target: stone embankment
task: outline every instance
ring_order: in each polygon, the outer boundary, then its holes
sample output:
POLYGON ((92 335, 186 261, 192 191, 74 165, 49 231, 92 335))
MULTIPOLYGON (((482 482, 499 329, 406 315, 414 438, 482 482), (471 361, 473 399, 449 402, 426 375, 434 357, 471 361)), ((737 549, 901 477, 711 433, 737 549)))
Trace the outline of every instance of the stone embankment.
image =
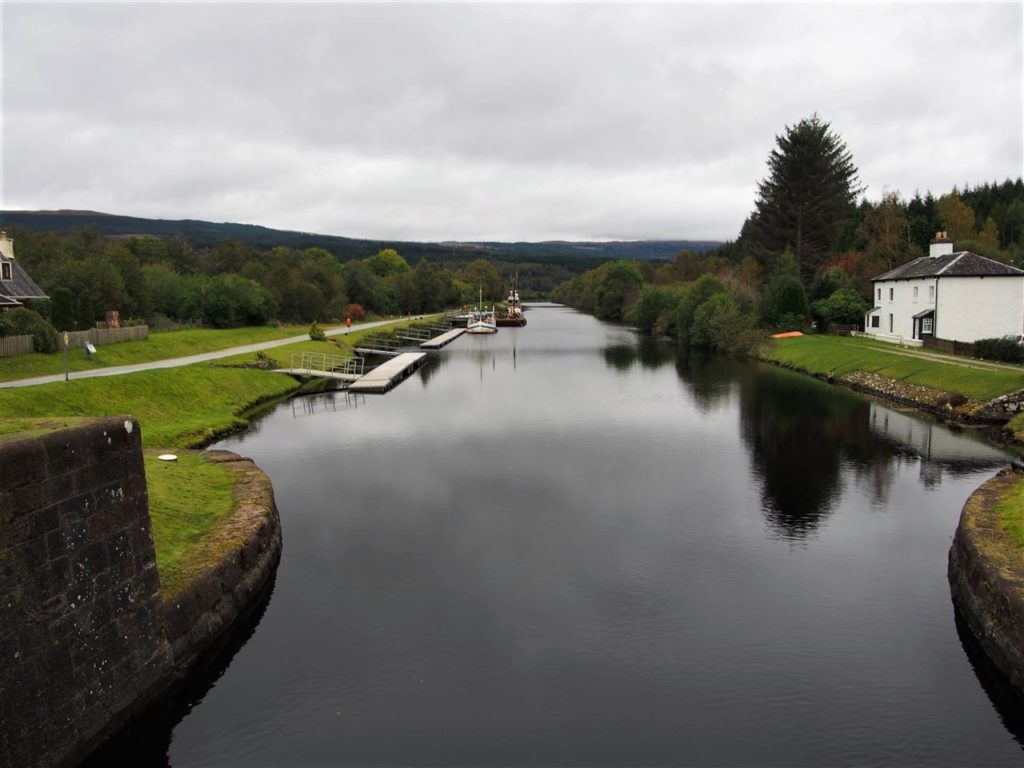
POLYGON ((966 502, 949 554, 948 576, 953 600, 963 618, 991 661, 1003 673, 1018 692, 1024 695, 1024 553, 1001 526, 997 506, 1000 500, 1023 479, 1019 472, 1005 470, 979 488, 966 502))
POLYGON ((230 469, 236 476, 236 509, 231 517, 221 522, 204 540, 198 553, 203 562, 189 576, 184 587, 175 594, 165 597, 162 608, 165 635, 170 643, 175 665, 180 669, 186 669, 204 649, 230 626, 257 594, 276 564, 281 550, 281 529, 270 480, 251 460, 227 451, 210 451, 204 455, 230 469))
POLYGON ((233 625, 277 565, 281 544, 280 524, 269 480, 251 461, 221 451, 214 457, 237 474, 237 511, 213 532, 214 553, 176 595, 162 599, 152 539, 139 425, 132 417, 102 419, 59 431, 0 443, 0 768, 75 764, 100 742, 174 685, 196 660, 233 625))

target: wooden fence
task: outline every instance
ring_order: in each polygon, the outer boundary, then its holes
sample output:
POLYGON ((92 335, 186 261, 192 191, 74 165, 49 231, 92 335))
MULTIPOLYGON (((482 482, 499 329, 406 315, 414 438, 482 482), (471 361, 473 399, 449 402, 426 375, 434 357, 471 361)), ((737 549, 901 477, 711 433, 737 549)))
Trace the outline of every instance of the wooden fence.
POLYGON ((925 336, 923 340, 925 348, 932 349, 948 354, 974 357, 975 347, 974 343, 956 341, 925 336))
MULTIPOLYGON (((148 339, 149 329, 147 325, 142 325, 113 329, 102 329, 94 328, 83 331, 68 331, 69 349, 83 348, 87 342, 91 342, 94 346, 98 346, 128 341, 148 339)), ((16 356, 33 352, 33 345, 32 336, 28 335, 0 337, 0 358, 16 356)), ((63 339, 63 333, 58 331, 58 349, 62 349, 63 339)))
POLYGON ((95 346, 138 340, 148 340, 149 328, 145 325, 112 329, 101 329, 93 328, 83 331, 68 331, 69 341, 68 345, 69 349, 82 348, 89 341, 95 346))
POLYGON ((31 335, 20 335, 16 336, 0 337, 0 358, 16 356, 33 352, 33 339, 31 335))

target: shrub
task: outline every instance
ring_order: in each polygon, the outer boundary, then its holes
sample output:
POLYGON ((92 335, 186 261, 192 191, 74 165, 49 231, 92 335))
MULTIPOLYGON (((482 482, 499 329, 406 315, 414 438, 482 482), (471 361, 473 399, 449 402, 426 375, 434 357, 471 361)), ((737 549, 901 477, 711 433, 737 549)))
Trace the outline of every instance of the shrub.
POLYGON ((58 351, 58 336, 56 330, 43 318, 36 312, 23 308, 17 308, 4 314, 7 330, 3 332, 7 335, 31 335, 33 339, 33 347, 36 352, 48 353, 58 351))
POLYGON ((363 305, 356 303, 346 305, 342 313, 345 318, 349 318, 356 322, 365 319, 366 313, 363 305))
POLYGON ((325 341, 327 336, 317 321, 313 321, 309 330, 309 336, 312 341, 325 341))
POLYGON ((1024 345, 1018 343, 1016 338, 989 338, 976 341, 974 356, 982 359, 1014 363, 1024 363, 1024 345))

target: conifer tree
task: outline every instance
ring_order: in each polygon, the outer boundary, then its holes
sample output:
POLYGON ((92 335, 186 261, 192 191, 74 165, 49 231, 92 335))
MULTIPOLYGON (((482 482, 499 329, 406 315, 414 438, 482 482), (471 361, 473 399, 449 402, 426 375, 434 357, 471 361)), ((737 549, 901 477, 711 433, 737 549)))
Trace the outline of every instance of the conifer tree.
POLYGON ((768 157, 769 176, 759 183, 755 210, 743 232, 752 253, 765 264, 786 249, 790 249, 799 266, 802 279, 806 285, 824 261, 841 231, 846 218, 855 208, 856 199, 861 191, 851 153, 840 136, 815 114, 791 127, 787 126, 783 135, 775 137, 777 146, 768 157))

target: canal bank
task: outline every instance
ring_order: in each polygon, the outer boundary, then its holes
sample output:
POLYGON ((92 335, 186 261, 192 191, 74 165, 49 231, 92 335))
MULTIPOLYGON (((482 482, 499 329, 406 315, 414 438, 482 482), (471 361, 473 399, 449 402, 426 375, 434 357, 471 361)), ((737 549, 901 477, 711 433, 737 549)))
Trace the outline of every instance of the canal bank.
POLYGON ((280 523, 269 479, 252 461, 222 450, 210 458, 235 475, 235 508, 205 536, 200 559, 192 564, 189 576, 172 595, 162 594, 152 538, 139 424, 132 416, 102 419, 0 444, 0 605, 0 652, 4 662, 0 667, 0 766, 72 765, 182 680, 205 653, 216 646, 247 611, 276 567, 281 551, 280 523))
POLYGON ((1024 416, 1024 368, 982 361, 945 359, 932 354, 920 355, 909 349, 884 349, 857 339, 813 335, 774 341, 757 356, 763 361, 907 407, 931 414, 951 423, 1000 428, 1003 441, 1024 444, 1023 422, 1024 416))
POLYGON ((949 553, 948 576, 954 604, 989 659, 1009 681, 1020 695, 1024 695, 1024 551, 1015 540, 999 508, 1009 502, 1024 483, 1024 474, 1007 468, 985 483, 973 493, 964 506, 949 553))

